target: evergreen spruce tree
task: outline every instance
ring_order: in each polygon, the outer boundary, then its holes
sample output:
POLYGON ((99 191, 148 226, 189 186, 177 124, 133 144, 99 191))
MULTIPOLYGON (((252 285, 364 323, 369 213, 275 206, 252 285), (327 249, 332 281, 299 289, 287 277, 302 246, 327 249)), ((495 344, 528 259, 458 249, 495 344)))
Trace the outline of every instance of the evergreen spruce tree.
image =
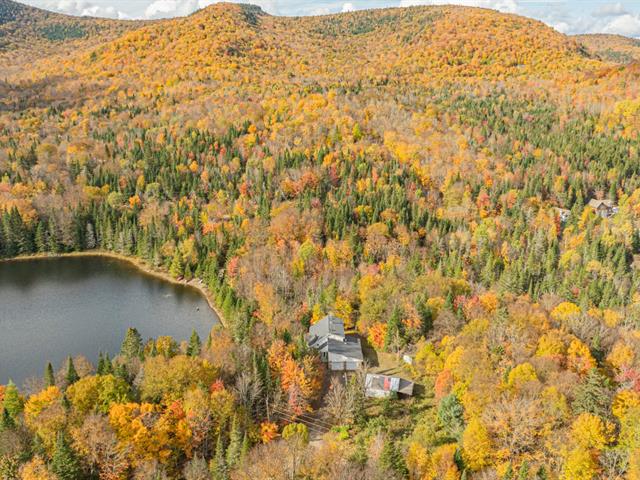
POLYGON ((184 270, 184 280, 189 281, 193 278, 193 276, 190 264, 187 263, 187 264, 184 270))
POLYGON ((35 248, 38 253, 44 253, 47 249, 47 245, 46 230, 43 222, 39 221, 36 228, 35 237, 35 248))
POLYGON ((104 375, 104 357, 102 351, 99 353, 99 357, 96 370, 96 374, 99 375, 104 375))
POLYGON ((120 351, 121 355, 128 359, 140 356, 142 349, 142 338, 140 334, 136 328, 132 327, 128 329, 120 351))
POLYGON ((229 480, 228 467, 226 463, 226 459, 225 450, 221 435, 219 435, 216 445, 214 457, 211 461, 210 469, 212 476, 212 480, 229 480))
POLYGON ((169 272, 172 277, 176 279, 183 277, 184 273, 184 268, 181 256, 178 250, 176 249, 169 268, 169 272))
POLYGON ((613 387, 610 380, 596 369, 594 368, 589 371, 581 384, 576 388, 574 399, 572 406, 575 414, 588 413, 599 416, 604 419, 610 418, 611 405, 613 394, 613 387))
POLYGON ((548 480, 548 476, 546 472, 546 470, 544 466, 541 466, 538 470, 536 474, 536 480, 548 480))
POLYGON ((242 448, 243 436, 238 423, 237 416, 234 415, 231 426, 231 429, 229 435, 229 443, 226 454, 226 460, 228 467, 232 469, 239 464, 242 453, 242 448))
POLYGON ((51 362, 48 362, 45 372, 45 383, 47 387, 55 386, 56 382, 55 381, 55 376, 53 368, 51 362))
POLYGON ((201 341, 199 336, 197 332, 193 329, 190 339, 189 344, 187 348, 187 355, 191 357, 196 357, 200 354, 201 350, 201 341))
POLYGON ((384 341, 384 345, 386 350, 392 349, 395 351, 400 348, 401 348, 403 340, 403 335, 401 317, 401 311, 397 306, 393 311, 387 323, 387 329, 384 341))
POLYGON ((51 460, 51 468, 52 470, 60 480, 78 480, 81 476, 81 468, 80 463, 75 453, 67 441, 63 433, 59 433, 55 447, 54 453, 51 460))
POLYGON ((443 397, 438 406, 437 415, 440 422, 446 432, 453 438, 458 439, 464 430, 464 408, 454 393, 452 393, 444 397, 443 397))
POLYGON ((80 378, 75 368, 75 366, 72 357, 68 357, 67 368, 67 372, 65 378, 67 386, 69 386, 73 384, 79 380, 80 378))
POLYGON ((58 242, 58 234, 56 225, 54 220, 51 218, 49 219, 48 228, 47 240, 48 244, 47 246, 48 251, 52 253, 59 253, 60 250, 58 242))
POLYGON ((87 249, 95 249, 97 245, 97 243, 94 228, 92 224, 91 223, 87 223, 86 228, 85 241, 85 245, 87 249))
POLYGON ((108 353, 106 353, 103 358, 103 364, 102 375, 105 375, 112 374, 114 370, 113 365, 113 364, 108 353))
POLYGON ((10 379, 6 387, 4 395, 3 406, 8 412, 11 417, 15 419, 23 410, 23 403, 21 399, 17 388, 14 382, 10 379))
POLYGON ((387 439, 383 447, 379 460, 381 467, 386 470, 396 472, 403 478, 407 475, 407 468, 402 453, 391 439, 387 439))
POLYGON ((0 417, 0 432, 13 429, 16 425, 14 420, 7 409, 3 407, 0 417))
POLYGON ((250 441, 248 436, 246 432, 245 432, 243 436, 242 444, 241 448, 240 457, 240 461, 243 461, 246 457, 251 447, 250 441))

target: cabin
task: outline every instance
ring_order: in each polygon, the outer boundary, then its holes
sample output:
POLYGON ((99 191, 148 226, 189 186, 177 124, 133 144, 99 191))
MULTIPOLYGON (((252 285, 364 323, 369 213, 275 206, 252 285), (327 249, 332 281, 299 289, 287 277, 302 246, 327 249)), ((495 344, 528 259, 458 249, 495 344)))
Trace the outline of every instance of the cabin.
POLYGON ((400 395, 411 396, 413 395, 414 383, 410 381, 397 377, 370 373, 365 376, 365 394, 367 397, 378 398, 388 398, 394 393, 400 395))
POLYGON ((596 214, 603 218, 608 218, 614 215, 618 212, 618 207, 610 200, 605 200, 591 199, 588 204, 589 207, 593 208, 596 214))
POLYGON ((318 351, 323 362, 327 363, 329 370, 334 371, 354 371, 359 369, 362 365, 364 360, 360 339, 354 335, 346 335, 343 320, 333 315, 327 315, 315 324, 311 325, 307 339, 308 346, 318 351))

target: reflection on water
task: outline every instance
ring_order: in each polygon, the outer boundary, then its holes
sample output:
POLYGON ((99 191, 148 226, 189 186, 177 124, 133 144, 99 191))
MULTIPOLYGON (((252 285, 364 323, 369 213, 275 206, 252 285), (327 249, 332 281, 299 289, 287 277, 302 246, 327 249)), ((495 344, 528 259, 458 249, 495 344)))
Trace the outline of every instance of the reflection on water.
POLYGON ((131 326, 138 328, 143 338, 170 335, 179 341, 188 339, 193 328, 204 338, 218 319, 197 290, 181 285, 173 284, 145 274, 129 263, 114 259, 96 256, 32 260, 0 263, 0 384, 6 383, 10 377, 19 384, 30 376, 41 375, 47 361, 59 366, 68 355, 84 355, 94 362, 100 351, 116 354, 127 328, 131 326))

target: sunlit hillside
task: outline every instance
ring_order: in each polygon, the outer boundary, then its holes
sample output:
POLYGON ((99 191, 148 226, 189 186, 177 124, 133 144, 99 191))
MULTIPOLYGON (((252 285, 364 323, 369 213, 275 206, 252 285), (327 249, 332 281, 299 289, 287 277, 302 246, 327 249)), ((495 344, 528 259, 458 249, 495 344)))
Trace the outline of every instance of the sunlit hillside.
POLYGON ((20 4, 9 0, 0 0, 0 67, 5 75, 27 65, 39 58, 55 55, 61 58, 88 46, 95 45, 118 37, 128 30, 142 26, 144 22, 128 22, 82 17, 75 17, 54 13, 20 4))
POLYGON ((639 40, 618 35, 593 34, 589 35, 577 35, 573 37, 576 41, 585 46, 587 50, 605 60, 625 64, 640 60, 640 42, 639 40))

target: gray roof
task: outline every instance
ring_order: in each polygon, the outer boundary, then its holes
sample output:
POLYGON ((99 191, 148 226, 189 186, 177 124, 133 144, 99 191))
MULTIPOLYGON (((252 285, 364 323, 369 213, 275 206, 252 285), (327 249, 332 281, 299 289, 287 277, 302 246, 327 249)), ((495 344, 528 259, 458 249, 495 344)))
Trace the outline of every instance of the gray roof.
POLYGON ((312 336, 314 335, 319 337, 334 336, 345 337, 344 324, 343 320, 333 315, 327 315, 316 323, 312 325, 309 330, 309 334, 312 336))
POLYGON ((409 381, 401 378, 379 374, 374 374, 370 373, 366 375, 365 382, 366 391, 368 396, 385 396, 391 392, 395 392, 407 395, 413 395, 414 382, 409 381))
POLYGON ((611 200, 591 199, 588 204, 591 208, 597 209, 603 206, 607 208, 613 208, 614 204, 611 200))
POLYGON ((310 327, 309 334, 307 338, 310 347, 327 354, 327 361, 332 362, 356 361, 363 362, 363 355, 360 340, 357 336, 349 335, 345 335, 344 330, 344 322, 339 318, 332 315, 328 315, 310 327))

